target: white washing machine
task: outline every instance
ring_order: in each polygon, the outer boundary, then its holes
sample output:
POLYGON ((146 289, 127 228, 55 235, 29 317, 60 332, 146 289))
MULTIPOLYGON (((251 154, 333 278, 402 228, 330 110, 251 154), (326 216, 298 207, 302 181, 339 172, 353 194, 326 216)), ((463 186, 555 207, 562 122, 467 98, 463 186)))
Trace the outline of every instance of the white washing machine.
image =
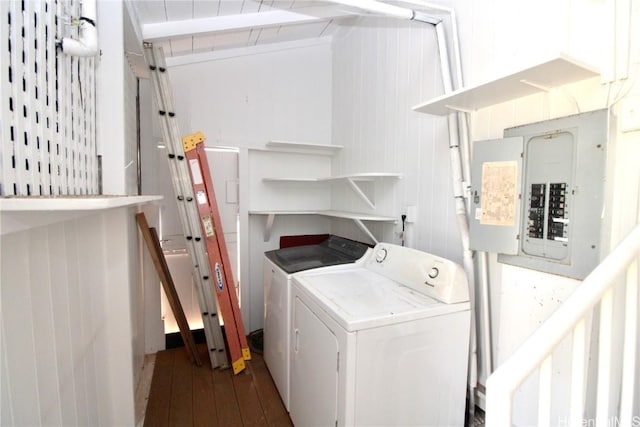
POLYGON ((289 410, 290 395, 289 391, 290 381, 291 278, 293 273, 307 270, 353 263, 363 258, 371 250, 366 244, 342 238, 338 236, 330 236, 327 240, 319 244, 292 247, 265 252, 263 276, 264 284, 264 315, 263 338, 263 357, 287 410, 289 410))
POLYGON ((298 273, 293 276, 292 299, 291 370, 290 416, 295 426, 350 426, 354 425, 401 426, 460 426, 464 425, 470 321, 470 308, 466 275, 460 266, 449 260, 408 248, 380 242, 363 264, 337 269, 325 269, 298 273))

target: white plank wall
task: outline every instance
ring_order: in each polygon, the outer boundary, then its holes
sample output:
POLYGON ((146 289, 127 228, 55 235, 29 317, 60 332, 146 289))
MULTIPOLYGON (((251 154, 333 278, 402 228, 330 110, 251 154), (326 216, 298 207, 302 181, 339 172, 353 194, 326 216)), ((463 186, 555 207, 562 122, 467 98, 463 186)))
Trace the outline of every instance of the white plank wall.
POLYGON ((235 56, 229 55, 225 59, 169 68, 170 76, 181 130, 185 135, 200 130, 207 136, 207 145, 260 148, 269 140, 285 140, 331 144, 331 52, 328 40, 317 44, 261 54, 259 49, 252 54, 240 49, 235 56))
POLYGON ((118 195, 130 195, 137 194, 136 170, 135 105, 135 78, 124 53, 135 55, 140 48, 141 41, 124 39, 133 32, 126 30, 131 27, 130 17, 124 2, 98 1, 98 42, 101 50, 99 74, 97 85, 97 118, 99 125, 97 129, 98 147, 98 154, 102 156, 102 188, 101 194, 118 195))
POLYGON ((137 145, 138 135, 137 110, 138 84, 138 80, 130 68, 129 63, 125 61, 124 64, 123 74, 125 82, 124 94, 125 142, 124 165, 126 194, 131 195, 138 195, 138 149, 137 145))
POLYGON ((0 299, 1 319, 0 365, 2 377, 0 425, 131 425, 134 421, 134 370, 133 339, 141 333, 135 330, 132 314, 137 292, 134 284, 138 275, 136 231, 131 208, 121 208, 2 236, 0 243, 1 277, 0 299))
MULTIPOLYGON (((381 181, 376 188, 376 213, 398 217, 397 226, 379 225, 374 227, 380 240, 399 243, 400 217, 410 205, 417 206, 418 216, 413 224, 407 224, 406 245, 461 262, 461 249, 454 215, 448 156, 448 133, 445 119, 414 113, 410 107, 441 94, 442 89, 435 32, 431 25, 380 18, 369 18, 335 38, 333 45, 333 143, 346 147, 334 158, 333 174, 368 172, 401 172, 405 177, 398 181, 381 181)), ((342 189, 334 187, 332 206, 339 209, 369 212, 368 208, 352 196, 348 188, 342 189)), ((367 239, 346 222, 336 221, 334 231, 360 240, 367 239)))

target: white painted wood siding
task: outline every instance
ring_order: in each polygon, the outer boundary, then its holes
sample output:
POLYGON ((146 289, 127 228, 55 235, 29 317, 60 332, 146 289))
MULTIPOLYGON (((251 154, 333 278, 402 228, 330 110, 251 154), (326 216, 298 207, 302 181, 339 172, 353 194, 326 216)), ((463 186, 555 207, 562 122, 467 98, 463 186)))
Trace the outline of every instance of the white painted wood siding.
POLYGON ((130 425, 134 423, 134 367, 133 340, 139 334, 135 328, 136 286, 138 274, 136 230, 131 207, 109 210, 62 222, 3 235, 0 242, 1 278, 0 296, 1 326, 0 366, 2 378, 0 425, 130 425))
POLYGON ((140 49, 138 42, 125 39, 125 34, 129 36, 133 32, 131 19, 123 2, 98 1, 98 40, 101 51, 97 92, 98 136, 98 152, 102 157, 102 194, 119 195, 137 195, 136 168, 135 105, 135 77, 130 65, 127 61, 125 53, 140 49))
POLYGON ((131 69, 128 62, 124 62, 123 76, 125 81, 124 94, 125 140, 125 162, 123 166, 125 174, 125 194, 134 195, 138 195, 138 149, 137 145, 138 133, 137 107, 138 85, 138 80, 131 69))
MULTIPOLYGON (((417 206, 418 215, 414 223, 407 225, 406 245, 460 262, 462 258, 460 240, 454 213, 448 154, 448 132, 445 119, 418 114, 410 109, 419 102, 442 94, 442 89, 435 32, 431 25, 380 18, 369 18, 362 21, 335 38, 333 45, 333 143, 346 147, 333 160, 333 174, 369 172, 399 172, 404 174, 404 179, 381 181, 376 188, 376 213, 397 217, 398 225, 373 225, 372 228, 381 241, 399 243, 400 218, 408 206, 417 206)), ((351 211, 370 212, 369 208, 354 197, 348 188, 334 187, 332 205, 334 209, 351 211)), ((360 240, 367 239, 348 222, 334 221, 333 232, 360 240)))
POLYGON ((225 59, 169 68, 172 83, 176 110, 182 132, 186 134, 201 130, 207 138, 207 145, 262 148, 268 140, 289 140, 331 144, 331 53, 329 42, 261 54, 259 50, 251 56, 239 49, 236 56, 230 56, 225 59))

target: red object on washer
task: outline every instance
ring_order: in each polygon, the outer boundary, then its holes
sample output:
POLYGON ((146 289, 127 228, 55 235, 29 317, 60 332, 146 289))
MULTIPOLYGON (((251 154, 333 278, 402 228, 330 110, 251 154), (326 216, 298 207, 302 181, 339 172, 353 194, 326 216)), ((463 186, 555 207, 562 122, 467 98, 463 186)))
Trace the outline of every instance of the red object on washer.
POLYGON ((280 236, 280 249, 290 247, 310 245, 319 244, 326 240, 331 236, 328 234, 319 234, 317 235, 306 235, 284 236, 280 236))

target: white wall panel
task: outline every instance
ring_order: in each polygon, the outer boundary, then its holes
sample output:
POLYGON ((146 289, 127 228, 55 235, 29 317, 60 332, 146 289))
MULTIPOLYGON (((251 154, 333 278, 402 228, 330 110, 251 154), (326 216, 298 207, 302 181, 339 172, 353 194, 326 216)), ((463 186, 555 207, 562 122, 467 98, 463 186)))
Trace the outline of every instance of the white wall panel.
POLYGON ((321 178, 331 176, 331 160, 326 156, 322 156, 297 153, 288 153, 264 150, 251 150, 249 156, 249 210, 253 211, 296 210, 330 210, 330 184, 326 183, 294 182, 265 182, 262 178, 321 178))
POLYGON ((51 268, 48 253, 50 252, 49 241, 43 242, 34 233, 30 233, 28 242, 31 249, 31 255, 33 259, 40 260, 40 265, 31 264, 29 281, 31 289, 33 309, 32 313, 34 324, 39 326, 34 329, 34 349, 37 356, 36 369, 38 374, 39 392, 39 398, 42 410, 42 418, 43 424, 55 425, 62 423, 61 413, 60 396, 58 392, 58 376, 56 368, 55 339, 55 333, 52 300, 52 279, 50 274, 51 268))
MULTIPOLYGON (((136 346, 135 353, 135 357, 142 357, 146 354, 152 354, 165 348, 165 341, 163 324, 160 310, 161 304, 161 294, 160 292, 161 284, 151 257, 144 241, 140 237, 138 245, 138 250, 141 255, 140 259, 142 260, 141 271, 141 281, 144 285, 144 289, 140 292, 140 300, 137 301, 138 310, 142 313, 142 318, 138 317, 135 330, 140 334, 143 341, 142 346, 136 346)), ((142 212, 144 212, 150 226, 155 227, 158 231, 159 215, 159 207, 155 204, 147 204, 142 207, 142 212)), ((137 370, 136 375, 141 374, 137 370)), ((139 419, 137 415, 135 419, 139 419)))
POLYGON ((50 272, 51 277, 56 278, 56 285, 51 287, 51 303, 53 308, 54 336, 56 344, 56 359, 59 382, 60 407, 63 425, 75 425, 79 423, 75 409, 77 392, 73 380, 74 367, 72 341, 72 320, 70 314, 70 306, 71 302, 69 286, 70 280, 70 271, 69 262, 66 258, 68 252, 65 237, 65 229, 69 227, 64 225, 57 227, 47 227, 47 238, 49 242, 55 242, 56 250, 51 252, 49 256, 50 272))
POLYGON ((3 325, 0 323, 0 374, 4 380, 0 382, 0 423, 4 425, 14 425, 14 417, 12 405, 12 397, 8 380, 9 376, 9 370, 6 350, 7 346, 6 334, 5 334, 3 325))
POLYGON ((132 178, 135 174, 135 158, 132 154, 135 149, 135 138, 132 139, 131 124, 130 120, 135 120, 131 99, 132 95, 126 85, 132 86, 132 73, 125 58, 125 27, 129 26, 129 17, 123 2, 99 1, 98 6, 98 33, 101 52, 97 86, 98 101, 97 105, 98 121, 97 133, 99 144, 98 151, 102 158, 102 193, 112 195, 137 194, 132 178))
POLYGON ((4 236, 1 243, 2 247, 1 291, 3 342, 3 354, 9 375, 3 378, 3 382, 7 382, 10 393, 7 397, 10 401, 12 419, 6 420, 9 424, 26 425, 39 425, 41 421, 36 365, 34 346, 31 292, 30 287, 24 285, 29 279, 29 265, 27 257, 17 258, 12 260, 4 254, 10 249, 14 253, 25 254, 29 247, 29 243, 25 236, 12 235, 4 236))
POLYGON ((125 83, 124 91, 125 129, 125 155, 124 164, 126 193, 131 195, 138 194, 138 150, 137 144, 138 134, 137 111, 138 81, 128 62, 124 62, 125 66, 123 72, 125 83))
POLYGON ((3 235, 0 242, 1 278, 0 296, 2 343, 0 362, 2 369, 2 405, 1 424, 8 425, 133 425, 133 396, 134 372, 132 304, 137 274, 132 257, 137 255, 132 210, 125 207, 37 228, 3 235))
MULTIPOLYGON (((453 208, 448 157, 448 133, 444 119, 425 116, 412 112, 411 107, 426 99, 440 95, 442 91, 435 32, 430 25, 397 21, 392 19, 372 18, 362 21, 333 42, 333 142, 346 147, 334 160, 333 174, 365 172, 401 172, 406 176, 398 182, 383 181, 376 188, 376 213, 400 217, 408 205, 418 206, 418 217, 413 225, 408 225, 406 243, 411 246, 459 261, 462 257, 453 208)), ((362 211, 363 207, 346 188, 341 190, 334 188, 332 205, 334 209, 362 211)), ((399 225, 376 225, 381 240, 400 243, 396 233, 401 229, 399 225)), ((363 238, 350 224, 335 221, 333 231, 356 238, 363 238)))
POLYGON ((84 330, 90 326, 83 321, 81 310, 81 305, 86 302, 81 298, 79 273, 80 263, 83 252, 79 250, 77 243, 79 238, 77 225, 73 224, 64 224, 65 232, 63 238, 66 251, 64 259, 68 269, 68 292, 67 297, 69 301, 70 335, 71 359, 75 359, 72 364, 70 375, 67 379, 75 390, 75 403, 74 407, 78 424, 83 424, 89 422, 87 412, 88 404, 85 391, 87 379, 85 373, 84 361, 86 354, 84 338, 85 334, 84 330))
POLYGON ((109 424, 115 425, 128 423, 135 419, 134 406, 134 392, 144 360, 143 346, 136 346, 135 340, 141 333, 142 325, 136 324, 136 309, 140 305, 136 299, 141 284, 138 280, 140 264, 137 258, 137 226, 134 218, 135 208, 111 210, 106 212, 101 231, 107 237, 103 244, 105 248, 105 260, 102 266, 105 283, 119 283, 124 285, 112 287, 104 286, 105 296, 105 314, 107 319, 108 331, 107 337, 101 341, 104 361, 110 368, 104 373, 100 380, 110 384, 109 392, 118 391, 101 401, 109 424))
MULTIPOLYGON (((460 19, 459 26, 461 30, 461 47, 466 54, 464 58, 464 79, 466 85, 473 85, 496 77, 496 72, 505 75, 512 71, 531 65, 560 52, 568 52, 570 5, 575 2, 556 2, 549 0, 534 2, 513 2, 506 0, 494 0, 479 2, 463 0, 455 2, 454 7, 460 19)), ((575 15, 577 19, 584 19, 584 10, 575 15)))
POLYGON ((248 56, 240 53, 237 57, 169 68, 174 95, 176 112, 180 120, 181 131, 186 134, 201 130, 207 138, 207 144, 243 147, 263 147, 266 142, 273 139, 325 143, 331 143, 331 87, 330 48, 329 43, 311 47, 285 50, 248 56))

